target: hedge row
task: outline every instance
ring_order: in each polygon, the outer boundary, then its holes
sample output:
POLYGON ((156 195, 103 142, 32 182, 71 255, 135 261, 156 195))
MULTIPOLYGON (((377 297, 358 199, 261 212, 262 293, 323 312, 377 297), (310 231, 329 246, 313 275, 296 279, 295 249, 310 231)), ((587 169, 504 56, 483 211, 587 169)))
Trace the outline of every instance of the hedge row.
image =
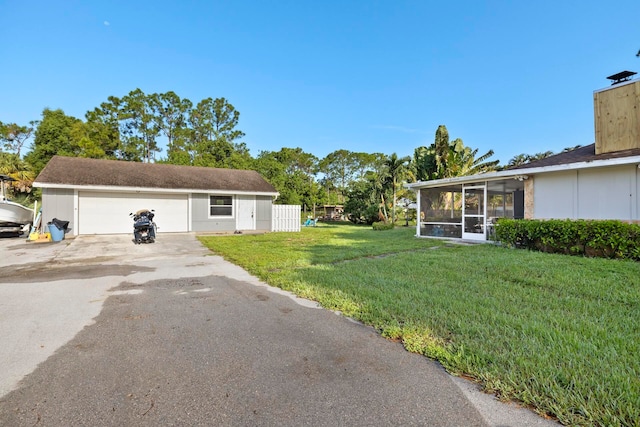
POLYGON ((394 224, 390 222, 386 223, 381 221, 379 222, 375 222, 372 224, 373 230, 375 230, 379 231, 392 229, 394 228, 394 224))
POLYGON ((495 229, 496 239, 504 244, 518 248, 524 248, 546 252, 599 257, 640 260, 640 225, 611 220, 526 220, 500 219, 495 229))

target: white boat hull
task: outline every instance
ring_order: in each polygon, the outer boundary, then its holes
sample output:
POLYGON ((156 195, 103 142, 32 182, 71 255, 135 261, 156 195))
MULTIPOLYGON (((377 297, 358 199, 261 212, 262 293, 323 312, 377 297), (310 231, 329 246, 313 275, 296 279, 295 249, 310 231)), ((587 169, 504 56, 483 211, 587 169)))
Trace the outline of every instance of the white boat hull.
POLYGON ((32 222, 33 220, 33 212, 29 209, 17 203, 5 200, 1 200, 0 203, 0 227, 7 227, 18 226, 22 227, 32 222))
POLYGON ((0 175, 0 233, 14 233, 21 234, 28 229, 29 224, 33 223, 33 213, 31 209, 14 202, 8 200, 5 191, 5 183, 15 181, 15 179, 7 175, 0 175))

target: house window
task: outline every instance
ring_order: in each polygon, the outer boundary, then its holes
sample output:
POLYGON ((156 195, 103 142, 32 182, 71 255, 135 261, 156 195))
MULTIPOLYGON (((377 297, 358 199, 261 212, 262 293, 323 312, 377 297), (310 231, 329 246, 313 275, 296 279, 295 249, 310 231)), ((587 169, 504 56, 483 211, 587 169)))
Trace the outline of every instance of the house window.
POLYGON ((233 196, 209 195, 210 203, 210 211, 209 213, 211 217, 233 217, 233 196))

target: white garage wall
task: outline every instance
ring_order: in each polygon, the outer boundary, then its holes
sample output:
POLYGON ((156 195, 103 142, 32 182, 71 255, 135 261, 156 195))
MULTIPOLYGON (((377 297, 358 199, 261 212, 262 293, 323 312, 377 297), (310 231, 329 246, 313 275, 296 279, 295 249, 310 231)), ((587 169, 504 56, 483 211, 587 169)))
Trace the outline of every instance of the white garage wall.
POLYGON ((118 234, 131 233, 133 229, 133 220, 128 214, 143 209, 155 210, 155 216, 154 220, 158 226, 158 233, 173 232, 188 232, 188 218, 189 212, 188 195, 184 194, 127 193, 109 192, 78 192, 78 228, 79 234, 118 234))
POLYGON ((70 233, 75 234, 76 232, 76 224, 74 224, 74 189, 48 189, 43 189, 42 196, 42 220, 43 224, 46 224, 54 218, 65 221, 69 221, 69 225, 68 229, 70 233))

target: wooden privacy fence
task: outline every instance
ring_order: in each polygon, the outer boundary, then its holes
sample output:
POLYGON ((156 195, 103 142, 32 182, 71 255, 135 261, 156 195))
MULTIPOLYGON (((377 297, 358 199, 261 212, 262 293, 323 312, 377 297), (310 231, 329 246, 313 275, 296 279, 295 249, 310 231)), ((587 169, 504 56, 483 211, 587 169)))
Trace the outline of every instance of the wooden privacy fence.
POLYGON ((272 205, 272 232, 299 232, 301 227, 301 221, 300 217, 301 207, 300 205, 272 205))

